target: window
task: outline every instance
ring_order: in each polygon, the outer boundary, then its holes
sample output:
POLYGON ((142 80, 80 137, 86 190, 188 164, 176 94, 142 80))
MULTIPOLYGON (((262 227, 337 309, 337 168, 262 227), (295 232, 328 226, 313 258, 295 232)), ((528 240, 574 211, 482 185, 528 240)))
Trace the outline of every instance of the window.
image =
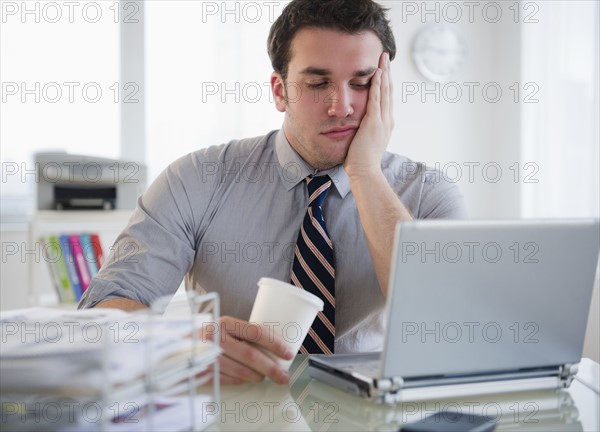
POLYGON ((219 2, 154 1, 145 3, 146 21, 146 71, 147 157, 150 179, 154 178, 168 163, 189 152, 202 148, 227 142, 231 139, 262 135, 281 126, 282 117, 273 105, 269 82, 272 70, 266 51, 266 42, 270 26, 279 15, 285 4, 278 2, 219 2))
POLYGON ((599 41, 598 2, 578 1, 562 1, 558 2, 542 2, 538 24, 531 26, 523 26, 523 55, 522 59, 523 75, 537 77, 540 89, 544 89, 538 104, 524 104, 522 137, 524 160, 537 160, 540 167, 540 181, 536 184, 524 184, 522 205, 524 217, 599 217, 599 122, 599 41))
POLYGON ((33 154, 40 151, 61 150, 77 154, 87 154, 115 158, 120 155, 119 130, 119 102, 126 94, 119 81, 119 18, 115 14, 122 11, 118 2, 43 2, 39 1, 13 2, 2 2, 2 23, 0 27, 0 70, 2 93, 0 121, 2 126, 0 130, 2 174, 2 213, 28 213, 33 207, 35 185, 33 154))

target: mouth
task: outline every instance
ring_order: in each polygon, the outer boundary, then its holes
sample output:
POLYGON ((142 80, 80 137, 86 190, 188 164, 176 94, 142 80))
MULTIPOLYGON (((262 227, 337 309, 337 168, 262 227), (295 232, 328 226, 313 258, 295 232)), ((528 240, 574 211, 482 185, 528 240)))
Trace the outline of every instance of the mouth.
POLYGON ((356 133, 356 130, 359 128, 356 126, 343 126, 341 127, 335 127, 328 130, 322 133, 324 135, 331 139, 336 140, 341 140, 349 137, 356 133))

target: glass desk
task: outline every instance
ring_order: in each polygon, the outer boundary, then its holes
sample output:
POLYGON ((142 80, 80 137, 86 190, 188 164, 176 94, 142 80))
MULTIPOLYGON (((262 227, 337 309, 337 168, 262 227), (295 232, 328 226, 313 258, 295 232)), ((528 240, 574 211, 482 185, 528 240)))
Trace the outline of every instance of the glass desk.
MULTIPOLYGON (((291 368, 291 381, 289 387, 275 384, 267 380, 261 383, 221 387, 221 403, 206 406, 202 413, 203 419, 215 421, 207 430, 218 431, 276 430, 295 431, 398 431, 404 423, 417 421, 438 411, 451 422, 458 411, 467 414, 485 414, 497 420, 496 430, 551 431, 600 431, 599 409, 600 397, 591 387, 576 379, 567 390, 509 393, 443 400, 407 402, 396 406, 386 406, 374 404, 310 378, 308 372, 306 356, 298 355, 291 368)), ((598 365, 588 360, 585 366, 587 376, 595 373, 593 380, 598 381, 598 365)))

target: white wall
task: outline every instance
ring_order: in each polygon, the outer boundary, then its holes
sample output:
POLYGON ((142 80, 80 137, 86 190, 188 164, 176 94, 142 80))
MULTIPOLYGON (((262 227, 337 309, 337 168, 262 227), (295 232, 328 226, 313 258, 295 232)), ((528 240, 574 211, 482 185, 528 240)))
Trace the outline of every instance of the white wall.
POLYGON ((21 252, 23 248, 28 242, 28 224, 15 222, 13 223, 2 223, 0 226, 0 234, 2 246, 2 256, 0 262, 0 310, 7 310, 27 307, 29 298, 29 274, 27 260, 22 257, 21 252))
MULTIPOLYGON (((496 183, 488 182, 481 168, 490 162, 498 162, 504 171, 519 158, 519 111, 506 94, 507 86, 500 78, 505 77, 506 81, 517 80, 520 66, 519 58, 513 54, 519 45, 518 32, 507 34, 507 30, 514 31, 509 22, 502 28, 502 21, 493 26, 483 19, 463 20, 454 25, 467 45, 468 55, 465 66, 452 80, 450 85, 458 85, 463 92, 462 97, 455 103, 443 96, 444 87, 440 87, 441 98, 437 103, 432 95, 403 95, 403 88, 414 83, 433 89, 433 84, 426 81, 416 69, 410 55, 412 43, 417 32, 424 27, 421 17, 407 16, 400 7, 392 7, 391 15, 399 53, 392 65, 394 75, 396 126, 390 146, 391 151, 403 154, 432 166, 439 165, 450 177, 460 179, 456 182, 466 196, 471 218, 519 217, 519 200, 514 198, 515 187, 509 184, 506 174, 496 183), (486 102, 480 89, 489 82, 500 82, 505 94, 497 104, 486 102), (468 86, 463 83, 476 83, 473 102, 469 101, 468 86), (470 176, 469 165, 474 168, 470 176)), ((436 17, 426 16, 429 25, 436 17)))

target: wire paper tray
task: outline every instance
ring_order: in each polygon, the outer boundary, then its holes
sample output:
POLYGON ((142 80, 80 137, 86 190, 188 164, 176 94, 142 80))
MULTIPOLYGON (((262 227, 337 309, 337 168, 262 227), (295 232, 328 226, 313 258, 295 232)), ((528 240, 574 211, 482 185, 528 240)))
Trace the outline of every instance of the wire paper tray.
POLYGON ((217 341, 202 337, 202 328, 218 322, 220 312, 218 295, 214 293, 201 295, 190 293, 187 299, 189 314, 164 314, 170 299, 160 298, 147 312, 131 314, 109 309, 97 309, 77 311, 37 308, 6 312, 1 315, 2 343, 0 374, 2 430, 94 430, 117 431, 153 430, 201 430, 208 426, 207 417, 201 415, 204 406, 220 402, 219 379, 218 357, 221 352, 217 341), (96 333, 92 338, 90 328, 96 333))

